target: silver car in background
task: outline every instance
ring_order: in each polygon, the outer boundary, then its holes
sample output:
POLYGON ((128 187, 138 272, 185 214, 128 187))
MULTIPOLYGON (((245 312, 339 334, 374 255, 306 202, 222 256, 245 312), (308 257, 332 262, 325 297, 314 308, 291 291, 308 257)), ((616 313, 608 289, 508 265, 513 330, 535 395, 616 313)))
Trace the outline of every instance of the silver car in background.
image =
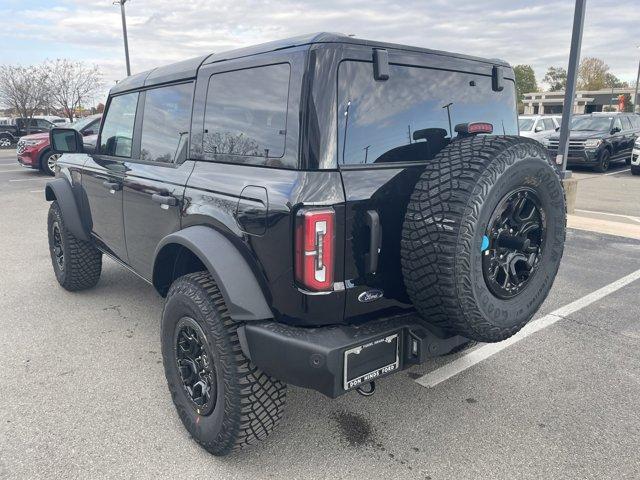
POLYGON ((536 140, 540 141, 553 133, 560 126, 561 120, 560 116, 528 115, 519 115, 519 124, 520 136, 536 139, 536 140))

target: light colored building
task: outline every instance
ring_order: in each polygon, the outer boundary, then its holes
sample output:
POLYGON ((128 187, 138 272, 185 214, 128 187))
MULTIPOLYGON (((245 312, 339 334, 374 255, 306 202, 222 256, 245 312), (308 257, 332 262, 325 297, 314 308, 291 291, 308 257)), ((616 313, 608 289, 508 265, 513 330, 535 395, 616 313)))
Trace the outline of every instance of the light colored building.
MULTIPOLYGON (((617 111, 618 109, 618 99, 620 95, 629 94, 633 103, 634 88, 616 88, 593 91, 577 91, 574 103, 573 113, 579 114, 606 111, 610 107, 617 111)), ((534 92, 524 94, 523 105, 524 103, 524 114, 558 114, 562 113, 564 97, 564 91, 558 91, 554 92, 534 92)))

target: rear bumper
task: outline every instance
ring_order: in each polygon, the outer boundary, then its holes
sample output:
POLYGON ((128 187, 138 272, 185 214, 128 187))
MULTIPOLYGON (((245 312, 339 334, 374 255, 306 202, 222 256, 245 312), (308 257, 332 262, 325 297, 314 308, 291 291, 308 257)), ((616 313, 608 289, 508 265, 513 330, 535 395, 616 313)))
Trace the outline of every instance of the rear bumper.
POLYGON ((411 315, 376 321, 357 326, 336 326, 313 328, 295 327, 271 321, 251 322, 239 328, 238 332, 242 349, 255 365, 265 372, 286 383, 318 391, 332 398, 339 396, 356 387, 348 382, 345 366, 345 351, 397 335, 398 363, 392 368, 384 368, 386 360, 381 357, 378 365, 375 358, 368 360, 372 371, 380 368, 371 379, 377 379, 423 362, 430 358, 445 354, 469 340, 459 336, 446 337, 435 333, 416 316, 411 315))

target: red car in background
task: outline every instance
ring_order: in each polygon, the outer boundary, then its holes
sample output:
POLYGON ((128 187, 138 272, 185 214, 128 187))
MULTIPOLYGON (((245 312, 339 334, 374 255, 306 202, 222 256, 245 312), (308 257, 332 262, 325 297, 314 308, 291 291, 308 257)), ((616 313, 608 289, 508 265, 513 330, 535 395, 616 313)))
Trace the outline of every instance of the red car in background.
MULTIPOLYGON (((50 149, 49 138, 49 132, 44 132, 21 137, 17 144, 17 157, 18 161, 22 166, 41 170, 50 175, 54 175, 55 162, 60 155, 55 153, 50 149)), ((97 134, 100 126, 101 114, 98 114, 79 119, 68 127, 78 130, 85 137, 97 134)))

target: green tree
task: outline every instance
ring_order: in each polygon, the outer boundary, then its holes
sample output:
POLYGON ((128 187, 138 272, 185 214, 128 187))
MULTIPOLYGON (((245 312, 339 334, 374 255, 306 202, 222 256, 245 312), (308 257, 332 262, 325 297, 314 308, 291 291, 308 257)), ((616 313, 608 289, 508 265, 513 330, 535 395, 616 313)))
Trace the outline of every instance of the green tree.
POLYGON ((517 97, 519 101, 522 101, 524 94, 538 91, 538 87, 533 69, 530 65, 517 65, 512 69, 514 69, 517 97))
POLYGON ((578 90, 599 90, 607 87, 607 74, 609 70, 609 66, 601 59, 593 57, 588 57, 581 60, 578 72, 578 90))
POLYGON ((543 82, 549 85, 549 90, 553 92, 554 91, 560 91, 566 88, 567 75, 567 71, 562 67, 549 67, 543 79, 543 82))
POLYGON ((609 72, 608 71, 605 75, 605 86, 609 88, 625 88, 629 87, 629 83, 625 81, 621 81, 618 77, 613 74, 609 72))

